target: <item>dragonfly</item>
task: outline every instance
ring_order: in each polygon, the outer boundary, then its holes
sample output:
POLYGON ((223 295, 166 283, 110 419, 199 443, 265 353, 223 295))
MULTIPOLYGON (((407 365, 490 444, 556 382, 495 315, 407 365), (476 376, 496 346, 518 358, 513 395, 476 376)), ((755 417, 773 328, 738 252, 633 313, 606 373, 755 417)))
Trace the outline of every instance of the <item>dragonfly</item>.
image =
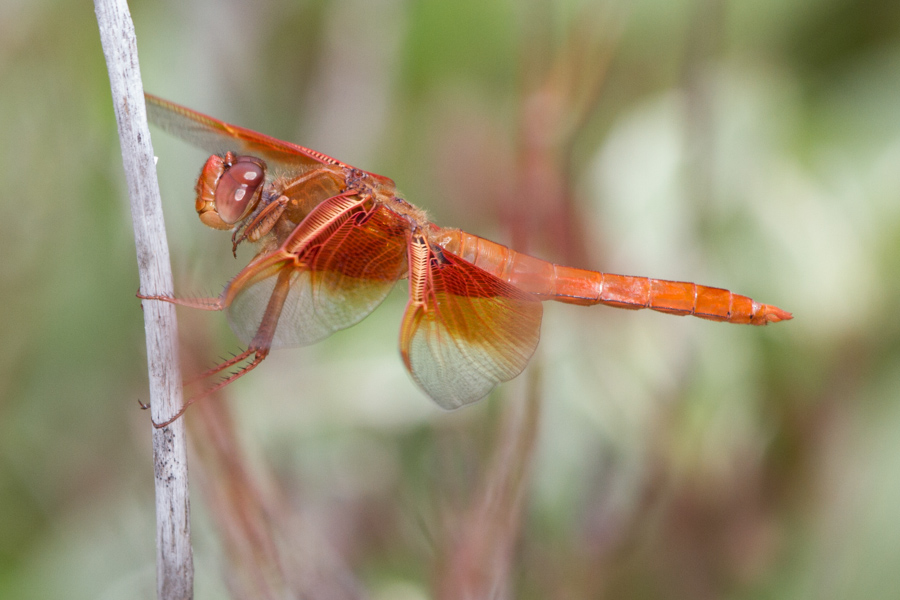
POLYGON ((356 168, 319 152, 225 122, 146 93, 148 119, 162 129, 211 153, 196 183, 195 208, 203 225, 232 232, 232 253, 245 241, 259 247, 254 257, 215 298, 186 298, 139 292, 137 297, 210 311, 224 311, 232 329, 247 349, 196 377, 199 381, 235 368, 201 394, 188 399, 172 419, 155 425, 162 428, 180 417, 191 403, 220 389, 255 369, 273 349, 313 344, 364 319, 383 301, 398 280, 408 279, 409 298, 400 329, 400 354, 407 370, 420 389, 444 409, 453 410, 484 398, 498 385, 521 374, 538 346, 544 300, 580 305, 604 305, 633 310, 644 309, 737 324, 765 325, 793 318, 790 312, 723 289, 693 283, 598 272, 551 263, 455 228, 443 228, 429 221, 425 212, 400 197, 390 178, 356 168))

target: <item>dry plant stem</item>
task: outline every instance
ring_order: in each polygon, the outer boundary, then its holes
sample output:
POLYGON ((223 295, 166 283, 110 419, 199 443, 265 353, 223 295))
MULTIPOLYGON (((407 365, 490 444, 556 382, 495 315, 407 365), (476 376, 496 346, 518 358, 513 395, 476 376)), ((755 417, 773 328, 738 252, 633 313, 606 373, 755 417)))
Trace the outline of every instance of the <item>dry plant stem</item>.
MULTIPOLYGON (((171 293, 173 285, 160 199, 141 83, 134 28, 125 0, 94 0, 102 45, 108 68, 132 213, 141 289, 171 293)), ((193 598, 193 567, 190 536, 186 451, 183 419, 163 429, 152 429, 156 491, 157 537, 157 593, 160 600, 177 600, 193 598)), ((144 311, 152 417, 155 422, 162 422, 177 411, 182 403, 181 382, 177 351, 177 330, 174 305, 162 302, 147 302, 144 311)))

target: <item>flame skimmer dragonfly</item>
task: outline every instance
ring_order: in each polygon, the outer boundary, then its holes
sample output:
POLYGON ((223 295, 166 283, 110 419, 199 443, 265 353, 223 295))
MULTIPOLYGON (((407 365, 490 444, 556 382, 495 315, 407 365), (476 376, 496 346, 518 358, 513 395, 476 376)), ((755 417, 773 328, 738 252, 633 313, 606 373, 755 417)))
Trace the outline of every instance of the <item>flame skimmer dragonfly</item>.
POLYGON ((206 310, 225 311, 233 331, 248 349, 199 376, 201 380, 237 365, 243 365, 201 395, 188 400, 182 409, 159 428, 177 419, 194 400, 218 390, 257 367, 273 348, 312 344, 363 319, 378 306, 401 277, 409 280, 409 300, 400 331, 400 350, 404 364, 419 387, 441 407, 452 410, 483 398, 498 384, 516 377, 525 367, 539 342, 543 300, 583 305, 603 304, 625 309, 644 309, 740 324, 764 325, 793 318, 789 312, 722 289, 690 283, 602 273, 553 264, 457 229, 440 227, 428 221, 424 212, 398 196, 392 179, 353 167, 321 153, 230 124, 147 94, 149 121, 213 154, 205 163, 196 186, 196 209, 202 222, 213 228, 232 231, 233 253, 243 241, 258 243, 259 251, 216 298, 185 298, 139 293, 140 297, 206 310))

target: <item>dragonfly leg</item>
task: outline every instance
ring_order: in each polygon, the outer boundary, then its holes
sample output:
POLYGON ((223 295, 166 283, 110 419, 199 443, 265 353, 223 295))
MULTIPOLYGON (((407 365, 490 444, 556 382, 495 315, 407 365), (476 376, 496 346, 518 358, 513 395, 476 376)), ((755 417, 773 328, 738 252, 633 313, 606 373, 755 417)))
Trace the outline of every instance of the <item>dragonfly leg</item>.
POLYGON ((178 298, 164 294, 150 294, 146 295, 138 291, 136 297, 145 300, 154 300, 166 302, 177 305, 201 310, 214 311, 220 311, 225 309, 226 305, 222 297, 214 298, 208 297, 186 298, 178 298))
POLYGON ((211 387, 197 395, 190 397, 173 417, 161 423, 152 422, 155 428, 162 428, 180 418, 191 404, 223 388, 256 368, 268 355, 282 309, 287 298, 291 283, 292 269, 286 268, 280 272, 265 312, 255 336, 245 351, 190 380, 188 384, 207 378, 244 361, 253 356, 252 360, 211 387))
POLYGON ((244 240, 256 241, 271 230, 274 225, 284 212, 289 202, 289 198, 283 194, 279 198, 265 206, 255 217, 246 224, 235 230, 232 237, 233 247, 233 255, 236 255, 236 249, 244 240))
POLYGON ((269 349, 255 348, 251 346, 245 351, 231 359, 184 383, 187 385, 204 379, 245 360, 253 355, 253 360, 247 364, 209 388, 200 393, 190 397, 182 406, 176 414, 167 420, 159 423, 152 421, 154 427, 158 429, 165 427, 184 415, 190 405, 214 393, 248 373, 261 363, 269 353, 269 349))
POLYGON ((261 350, 256 349, 251 346, 246 350, 219 364, 195 376, 188 380, 184 381, 185 386, 197 383, 215 375, 244 361, 261 350))

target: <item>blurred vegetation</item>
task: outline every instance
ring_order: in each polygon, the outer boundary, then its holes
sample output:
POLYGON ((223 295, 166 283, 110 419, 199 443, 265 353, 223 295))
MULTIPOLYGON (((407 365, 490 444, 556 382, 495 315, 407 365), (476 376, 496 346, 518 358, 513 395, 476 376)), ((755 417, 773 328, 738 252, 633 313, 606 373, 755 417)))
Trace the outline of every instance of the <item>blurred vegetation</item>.
MULTIPOLYGON (((255 372, 189 413, 198 599, 289 597, 401 599, 479 597, 540 598, 894 598, 900 583, 900 323, 890 312, 900 299, 900 4, 893 0, 643 0, 639 2, 414 0, 132 2, 146 89, 215 116, 306 145, 388 177, 436 220, 575 266, 720 285, 794 312, 795 320, 762 330, 652 314, 547 304, 540 350, 528 371, 476 406, 450 414, 439 411, 407 378, 396 349, 404 286, 366 321, 314 347, 276 352, 255 372)), ((0 173, 5 181, 0 249, 0 598, 132 598, 154 596, 154 507, 148 417, 136 405, 147 396, 143 334, 131 226, 106 72, 90 4, 15 0, 0 5, 0 173)), ((214 294, 250 257, 231 258, 229 236, 203 228, 193 213, 193 185, 204 155, 154 131, 177 291, 214 294)), ((187 373, 201 370, 238 344, 220 315, 179 312, 187 373)))

